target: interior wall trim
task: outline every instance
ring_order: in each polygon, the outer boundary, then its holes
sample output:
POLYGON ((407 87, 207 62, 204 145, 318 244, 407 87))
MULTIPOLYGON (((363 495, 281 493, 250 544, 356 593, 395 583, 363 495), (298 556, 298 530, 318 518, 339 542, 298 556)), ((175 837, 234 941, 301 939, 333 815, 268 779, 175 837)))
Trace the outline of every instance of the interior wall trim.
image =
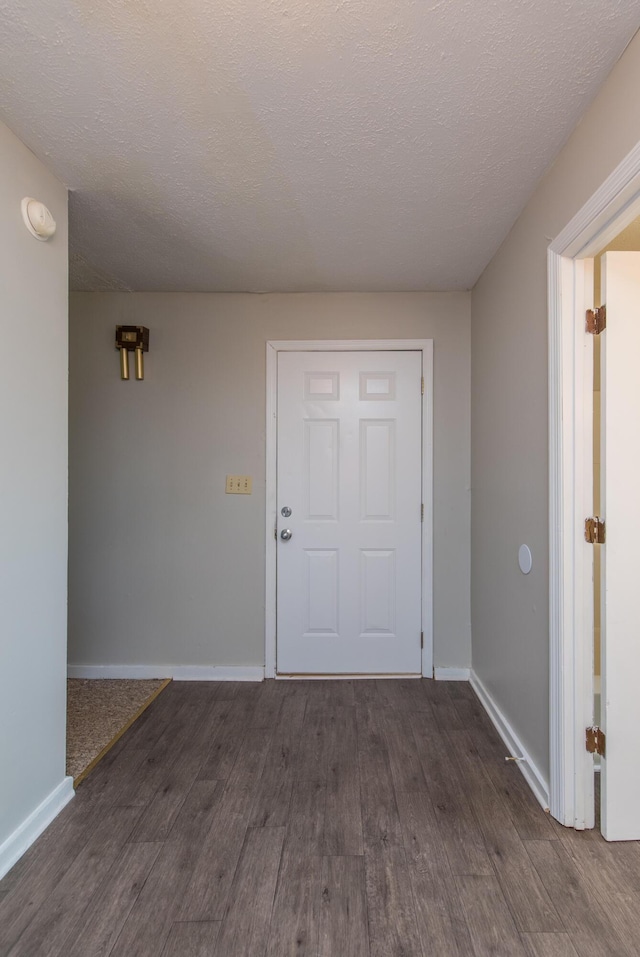
POLYGON ((534 795, 545 811, 549 812, 549 785, 547 780, 530 756, 519 737, 493 697, 474 671, 471 670, 470 683, 477 696, 505 745, 506 752, 505 757, 514 757, 518 767, 534 795))
POLYGON ((69 664, 67 672, 69 678, 100 679, 112 678, 125 679, 148 679, 171 678, 177 681, 251 681, 258 682, 264 680, 264 666, 187 666, 165 665, 123 665, 113 664, 97 665, 69 664))
POLYGON ((8 872, 75 795, 72 777, 65 777, 34 810, 6 839, 0 846, 0 879, 8 872))
POLYGON ((471 668, 443 667, 436 667, 434 669, 434 677, 436 680, 449 681, 469 681, 471 672, 471 668))

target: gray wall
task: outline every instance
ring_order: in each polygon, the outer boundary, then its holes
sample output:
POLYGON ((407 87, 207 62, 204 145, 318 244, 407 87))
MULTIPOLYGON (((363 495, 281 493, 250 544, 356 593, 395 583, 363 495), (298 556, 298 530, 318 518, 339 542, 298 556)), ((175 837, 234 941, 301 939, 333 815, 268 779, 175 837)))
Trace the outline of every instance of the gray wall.
POLYGON ((640 139, 640 37, 636 36, 473 291, 472 300, 472 588, 473 668, 519 734, 543 773, 548 773, 549 757, 548 523, 547 278, 546 258, 548 245, 640 139), (534 563, 530 576, 522 576, 517 565, 517 549, 524 542, 532 548, 534 563))
POLYGON ((14 844, 1 846, 64 779, 65 768, 67 505, 67 195, 65 189, 5 126, 0 123, 0 338, 4 352, 0 380, 0 502, 0 656, 2 676, 0 703, 0 872, 14 844), (25 195, 40 199, 50 208, 59 228, 54 238, 44 244, 30 235, 22 222, 20 203, 25 195))
POLYGON ((268 339, 433 338, 435 342, 435 665, 470 666, 469 558, 470 548, 469 476, 470 472, 470 297, 467 293, 230 295, 214 294, 77 293, 71 296, 70 351, 70 540, 69 659, 72 664, 260 665, 264 663, 265 445, 265 344, 268 339), (150 327, 151 341, 144 382, 121 382, 113 340, 116 323, 141 324, 150 327), (252 497, 224 495, 226 473, 253 475, 252 497))

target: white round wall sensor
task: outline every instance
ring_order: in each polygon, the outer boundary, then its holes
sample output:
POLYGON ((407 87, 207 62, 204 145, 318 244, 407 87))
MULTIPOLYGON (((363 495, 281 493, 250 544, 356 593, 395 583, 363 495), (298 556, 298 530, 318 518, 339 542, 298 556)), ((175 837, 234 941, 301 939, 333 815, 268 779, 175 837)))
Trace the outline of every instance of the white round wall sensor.
POLYGON ((532 555, 528 546, 524 544, 520 546, 518 554, 518 560, 520 569, 523 574, 529 574, 532 567, 532 555))
POLYGON ((21 207, 23 219, 28 230, 35 238, 41 241, 45 241, 51 238, 54 234, 56 230, 56 223, 49 209, 41 202, 30 197, 26 197, 22 199, 21 207))

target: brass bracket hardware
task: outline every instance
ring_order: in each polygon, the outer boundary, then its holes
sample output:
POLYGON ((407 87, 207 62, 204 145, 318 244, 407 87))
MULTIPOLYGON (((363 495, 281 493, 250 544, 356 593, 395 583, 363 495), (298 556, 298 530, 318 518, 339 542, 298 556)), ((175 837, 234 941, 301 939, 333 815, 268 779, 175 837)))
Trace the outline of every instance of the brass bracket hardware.
POLYGON ((604 544, 606 536, 606 529, 605 522, 598 517, 590 517, 585 520, 585 541, 591 544, 604 544))
POLYGON ((604 305, 592 310, 593 309, 586 310, 586 332, 593 335, 599 335, 606 327, 606 306, 604 305))
POLYGON ((606 740, 604 732, 598 726, 594 726, 586 728, 586 750, 590 753, 594 753, 605 757, 605 750, 606 740))
POLYGON ((129 365, 128 354, 131 350, 135 353, 136 380, 144 380, 144 366, 143 353, 149 351, 149 329, 141 326, 116 326, 115 347, 120 350, 121 370, 121 379, 129 380, 129 365))

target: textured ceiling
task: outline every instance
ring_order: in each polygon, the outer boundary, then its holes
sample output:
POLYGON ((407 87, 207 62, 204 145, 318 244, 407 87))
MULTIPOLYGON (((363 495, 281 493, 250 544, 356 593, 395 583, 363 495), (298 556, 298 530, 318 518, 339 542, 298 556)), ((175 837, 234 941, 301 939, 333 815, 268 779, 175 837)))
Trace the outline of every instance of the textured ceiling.
POLYGON ((0 0, 0 114, 8 124, 70 188, 72 287, 90 289, 242 291, 460 289, 471 287, 511 226, 538 181, 640 23, 638 0, 208 0, 0 0))

